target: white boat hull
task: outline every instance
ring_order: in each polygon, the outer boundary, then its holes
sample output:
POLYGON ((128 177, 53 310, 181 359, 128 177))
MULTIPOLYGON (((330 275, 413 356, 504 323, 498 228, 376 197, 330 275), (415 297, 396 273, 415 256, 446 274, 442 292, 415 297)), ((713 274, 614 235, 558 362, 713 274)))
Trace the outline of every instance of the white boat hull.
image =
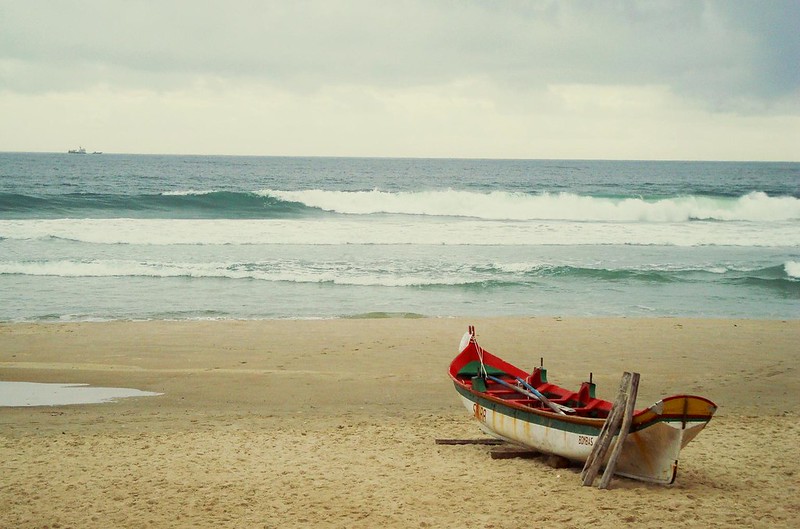
MULTIPOLYGON (((489 435, 545 453, 554 454, 578 462, 585 462, 591 453, 604 420, 595 420, 595 426, 567 423, 556 418, 531 421, 529 417, 520 417, 499 406, 485 406, 460 393, 462 403, 478 422, 481 429, 489 435)), ((674 482, 681 448, 699 433, 706 423, 702 422, 670 421, 664 420, 654 422, 643 429, 629 433, 625 439, 622 451, 617 461, 615 474, 653 483, 668 484, 674 482)), ((658 403, 650 408, 658 411, 658 403)), ((616 436, 611 443, 617 443, 616 436)))

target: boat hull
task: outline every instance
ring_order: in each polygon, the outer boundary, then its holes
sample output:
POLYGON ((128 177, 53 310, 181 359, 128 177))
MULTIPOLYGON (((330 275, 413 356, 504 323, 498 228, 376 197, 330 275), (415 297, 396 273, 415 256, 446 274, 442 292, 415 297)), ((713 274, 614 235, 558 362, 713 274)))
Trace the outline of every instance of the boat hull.
MULTIPOLYGON (((626 437, 615 468, 615 474, 651 483, 670 484, 675 480, 681 448, 697 435, 710 419, 717 407, 705 398, 690 396, 677 396, 665 399, 636 414, 630 432, 626 437)), ((578 462, 586 462, 606 420, 557 415, 546 411, 508 405, 500 399, 492 398, 456 382, 455 386, 464 406, 486 433, 500 439, 545 453, 557 455, 578 462)), ((616 436, 611 443, 619 441, 616 436)))

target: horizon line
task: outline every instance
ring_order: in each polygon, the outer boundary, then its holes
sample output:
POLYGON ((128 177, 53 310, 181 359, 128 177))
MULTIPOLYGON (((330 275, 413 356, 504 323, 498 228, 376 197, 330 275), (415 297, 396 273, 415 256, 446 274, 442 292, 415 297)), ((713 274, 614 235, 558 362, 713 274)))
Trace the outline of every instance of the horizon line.
POLYGON ((300 155, 296 154, 265 154, 179 153, 116 152, 102 151, 87 152, 83 154, 70 153, 66 151, 38 151, 0 150, 0 154, 74 154, 80 156, 120 155, 125 156, 180 156, 195 157, 286 158, 353 159, 418 160, 463 160, 486 161, 561 161, 584 162, 663 162, 686 163, 800 163, 800 158, 796 160, 787 160, 725 159, 703 158, 694 159, 678 158, 586 158, 581 157, 569 158, 553 158, 493 157, 477 156, 473 157, 455 156, 401 156, 379 155, 341 155, 319 154, 300 155))

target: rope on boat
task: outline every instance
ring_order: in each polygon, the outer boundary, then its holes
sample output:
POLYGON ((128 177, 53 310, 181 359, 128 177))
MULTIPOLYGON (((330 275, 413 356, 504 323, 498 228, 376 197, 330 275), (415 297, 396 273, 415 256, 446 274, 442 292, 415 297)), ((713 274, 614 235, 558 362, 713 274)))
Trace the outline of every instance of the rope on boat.
POLYGON ((482 348, 478 343, 475 334, 475 326, 469 326, 468 330, 472 341, 475 345, 478 355, 483 378, 485 379, 489 376, 485 366, 483 355, 484 352, 482 348))

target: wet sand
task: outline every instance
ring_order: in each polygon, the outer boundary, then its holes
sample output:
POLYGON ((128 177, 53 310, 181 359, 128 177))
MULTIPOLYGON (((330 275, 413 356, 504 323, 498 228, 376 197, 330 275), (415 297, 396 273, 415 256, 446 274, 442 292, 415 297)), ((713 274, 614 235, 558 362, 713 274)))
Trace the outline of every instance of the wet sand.
POLYGON ((547 524, 558 527, 685 526, 791 527, 800 515, 800 345, 800 321, 651 319, 500 318, 496 319, 368 319, 312 321, 139 322, 0 325, 0 380, 91 384, 159 392, 162 396, 125 399, 105 404, 0 409, 0 527, 517 527, 547 524), (608 491, 580 486, 579 468, 553 469, 542 459, 492 460, 487 445, 437 446, 434 439, 482 437, 453 390, 445 371, 468 324, 475 324, 483 347, 522 367, 531 368, 543 357, 552 382, 576 388, 592 371, 600 397, 613 399, 622 371, 640 371, 639 408, 676 392, 699 394, 717 402, 720 410, 706 429, 683 451, 676 483, 665 488, 615 477, 608 491))

